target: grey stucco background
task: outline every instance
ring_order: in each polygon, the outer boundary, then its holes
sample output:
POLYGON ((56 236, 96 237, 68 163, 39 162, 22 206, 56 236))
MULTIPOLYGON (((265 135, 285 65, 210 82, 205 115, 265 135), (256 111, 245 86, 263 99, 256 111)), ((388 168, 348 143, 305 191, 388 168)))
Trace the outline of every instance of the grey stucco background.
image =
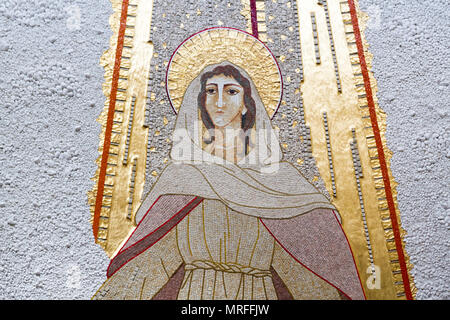
MULTIPOLYGON (((112 11, 109 0, 50 1, 46 0, 3 0, 0 4, 0 234, 0 299, 89 299, 103 282, 109 259, 100 247, 94 244, 89 217, 86 192, 93 186, 90 179, 95 171, 100 128, 96 120, 105 100, 102 92, 103 70, 99 64, 100 55, 109 47, 110 31, 108 21, 112 11)), ((449 243, 450 215, 449 187, 450 133, 448 98, 449 84, 449 24, 450 6, 448 1, 414 1, 404 0, 388 1, 360 0, 360 6, 372 16, 365 34, 374 55, 373 68, 379 87, 378 98, 387 115, 387 138, 389 148, 394 151, 391 167, 398 186, 398 199, 404 228, 407 232, 406 249, 415 267, 412 272, 418 289, 417 299, 450 299, 449 243)))

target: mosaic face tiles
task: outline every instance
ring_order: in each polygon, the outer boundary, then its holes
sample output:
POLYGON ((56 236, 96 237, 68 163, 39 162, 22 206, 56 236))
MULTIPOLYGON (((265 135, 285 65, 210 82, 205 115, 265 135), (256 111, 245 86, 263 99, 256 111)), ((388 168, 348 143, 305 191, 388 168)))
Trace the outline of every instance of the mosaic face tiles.
POLYGON ((364 47, 357 24, 359 11, 352 1, 280 1, 188 2, 169 9, 156 1, 113 1, 116 12, 111 22, 115 31, 110 50, 101 59, 106 71, 105 93, 109 99, 99 120, 103 125, 96 189, 90 194, 94 231, 98 242, 112 258, 107 281, 97 294, 97 298, 175 298, 214 299, 227 298, 248 299, 290 297, 297 299, 337 299, 341 298, 394 299, 411 298, 415 290, 408 273, 409 264, 403 250, 392 178, 384 155, 390 156, 384 141, 384 115, 367 91, 371 78, 364 57, 364 47), (240 97, 253 101, 254 106, 236 104, 235 124, 250 126, 229 140, 218 133, 222 116, 205 120, 199 100, 208 108, 240 97), (326 258, 301 227, 313 222, 322 240, 336 243, 340 257, 322 266, 305 252, 312 251, 319 257, 326 258), (193 161, 199 158, 180 158, 176 142, 185 134, 195 142, 184 149, 197 150, 201 160, 215 164, 173 167, 174 160, 193 161), (277 179, 270 179, 270 173, 254 173, 268 164, 263 161, 246 161, 254 150, 272 154, 269 163, 277 165, 277 179), (163 203, 166 208, 173 208, 149 221, 147 211, 156 212, 163 203), (238 229, 241 223, 255 226, 247 230, 238 229), (260 139, 260 128, 265 128, 265 139, 260 139), (293 225, 289 237, 282 231, 293 225), (258 35, 259 41, 241 30, 258 35), (181 135, 175 136, 176 129, 185 129, 181 135), (226 150, 232 140, 232 152, 226 150), (276 143, 267 143, 274 136, 276 143))

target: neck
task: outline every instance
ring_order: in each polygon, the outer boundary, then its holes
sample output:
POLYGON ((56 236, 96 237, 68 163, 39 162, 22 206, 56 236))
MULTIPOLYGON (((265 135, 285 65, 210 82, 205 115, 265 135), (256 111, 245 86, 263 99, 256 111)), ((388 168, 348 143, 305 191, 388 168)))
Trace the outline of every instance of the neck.
POLYGON ((236 129, 228 127, 225 128, 215 129, 215 138, 212 150, 211 150, 214 155, 223 158, 228 161, 233 162, 237 162, 241 160, 245 155, 245 139, 242 134, 242 130, 240 127, 236 129))

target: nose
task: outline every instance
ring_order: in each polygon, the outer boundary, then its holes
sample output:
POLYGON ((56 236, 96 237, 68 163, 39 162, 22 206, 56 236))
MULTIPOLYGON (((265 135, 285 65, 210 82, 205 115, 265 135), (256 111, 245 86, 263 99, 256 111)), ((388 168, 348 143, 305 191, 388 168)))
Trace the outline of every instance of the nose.
POLYGON ((220 110, 221 109, 223 108, 223 87, 219 87, 218 93, 218 97, 217 106, 220 110))

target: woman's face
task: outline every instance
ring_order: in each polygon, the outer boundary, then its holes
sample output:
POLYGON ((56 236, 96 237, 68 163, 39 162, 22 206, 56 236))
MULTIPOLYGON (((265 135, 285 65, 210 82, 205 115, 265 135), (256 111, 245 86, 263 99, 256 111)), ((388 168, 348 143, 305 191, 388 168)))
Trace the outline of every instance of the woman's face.
POLYGON ((232 77, 228 77, 222 74, 223 75, 216 75, 207 80, 206 85, 206 97, 205 106, 208 113, 215 126, 221 128, 232 126, 236 128, 240 128, 241 119, 241 115, 244 108, 244 88, 232 77))

